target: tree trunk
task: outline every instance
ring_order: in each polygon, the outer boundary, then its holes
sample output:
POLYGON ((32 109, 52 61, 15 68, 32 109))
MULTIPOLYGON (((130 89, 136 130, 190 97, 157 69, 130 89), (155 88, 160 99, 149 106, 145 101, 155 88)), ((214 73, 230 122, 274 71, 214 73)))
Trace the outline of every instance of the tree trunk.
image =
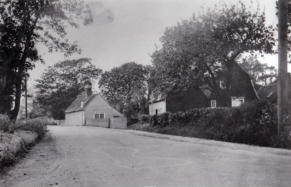
POLYGON ((18 76, 15 85, 16 92, 15 90, 15 95, 14 108, 11 112, 10 115, 10 119, 13 121, 15 121, 17 118, 20 107, 21 98, 22 88, 22 77, 20 76, 18 76))

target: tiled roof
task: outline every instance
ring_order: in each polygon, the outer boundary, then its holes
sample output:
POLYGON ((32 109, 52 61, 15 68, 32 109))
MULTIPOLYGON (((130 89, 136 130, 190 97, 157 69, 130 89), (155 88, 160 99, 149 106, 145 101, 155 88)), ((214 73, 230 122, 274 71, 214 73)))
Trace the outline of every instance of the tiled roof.
POLYGON ((88 97, 87 97, 85 92, 80 93, 77 97, 72 103, 66 110, 65 112, 68 113, 80 111, 84 110, 84 106, 93 98, 98 94, 94 94, 88 97), (83 103, 83 104, 80 103, 84 102, 83 103), (83 106, 83 107, 81 106, 82 104, 83 106))
POLYGON ((82 92, 84 93, 79 94, 69 107, 67 108, 65 112, 67 113, 71 113, 75 112, 82 111, 84 110, 86 105, 96 97, 99 97, 107 103, 112 109, 113 114, 116 116, 123 116, 123 114, 118 111, 113 107, 99 94, 94 94, 88 97, 86 96, 86 92, 82 92), (83 104, 80 104, 82 103, 83 101, 83 104), (83 105, 83 108, 82 106, 83 105))

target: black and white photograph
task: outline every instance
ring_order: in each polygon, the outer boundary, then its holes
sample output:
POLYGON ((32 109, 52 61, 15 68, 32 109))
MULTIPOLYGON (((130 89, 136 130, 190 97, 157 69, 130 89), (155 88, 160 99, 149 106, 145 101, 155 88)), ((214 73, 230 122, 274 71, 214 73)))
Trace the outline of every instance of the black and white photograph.
POLYGON ((0 187, 291 187, 291 0, 0 0, 0 187))

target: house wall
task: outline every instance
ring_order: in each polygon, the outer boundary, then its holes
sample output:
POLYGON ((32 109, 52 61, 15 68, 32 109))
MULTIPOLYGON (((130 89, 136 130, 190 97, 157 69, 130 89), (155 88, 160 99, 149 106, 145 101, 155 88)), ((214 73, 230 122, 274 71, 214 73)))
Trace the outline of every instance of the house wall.
POLYGON ((153 103, 149 105, 149 114, 151 115, 155 115, 156 113, 156 109, 158 112, 158 114, 161 114, 166 112, 166 101, 164 100, 162 101, 158 101, 160 102, 153 103))
POLYGON ((125 118, 126 121, 126 119, 123 115, 118 112, 107 103, 101 96, 97 95, 86 105, 84 109, 85 113, 85 117, 86 125, 90 126, 94 126, 103 127, 109 128, 109 120, 110 120, 115 116, 117 116, 121 118, 125 118), (105 114, 105 118, 103 119, 94 119, 95 113, 101 113, 105 114))
POLYGON ((65 125, 72 126, 80 126, 84 125, 84 113, 83 111, 79 111, 79 112, 66 113, 65 116, 65 125))
POLYGON ((173 112, 184 111, 189 110, 194 108, 209 107, 210 107, 210 102, 209 100, 201 90, 201 89, 197 87, 194 87, 190 88, 186 91, 173 92, 168 94, 167 98, 167 102, 166 111, 169 112, 173 112))

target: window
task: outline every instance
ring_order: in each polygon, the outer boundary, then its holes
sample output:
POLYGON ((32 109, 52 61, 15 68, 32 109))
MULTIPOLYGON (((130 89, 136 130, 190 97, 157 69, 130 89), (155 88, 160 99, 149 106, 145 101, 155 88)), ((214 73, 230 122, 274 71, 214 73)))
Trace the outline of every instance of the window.
POLYGON ((217 103, 216 100, 211 100, 211 108, 216 108, 217 107, 217 103))
POLYGON ((245 97, 231 97, 231 103, 232 107, 238 107, 245 103, 245 97))
POLYGON ((220 82, 220 88, 222 89, 226 89, 226 85, 224 81, 220 80, 219 84, 220 82))
POLYGON ((95 113, 94 118, 95 119, 104 119, 105 118, 105 114, 103 113, 95 113))

